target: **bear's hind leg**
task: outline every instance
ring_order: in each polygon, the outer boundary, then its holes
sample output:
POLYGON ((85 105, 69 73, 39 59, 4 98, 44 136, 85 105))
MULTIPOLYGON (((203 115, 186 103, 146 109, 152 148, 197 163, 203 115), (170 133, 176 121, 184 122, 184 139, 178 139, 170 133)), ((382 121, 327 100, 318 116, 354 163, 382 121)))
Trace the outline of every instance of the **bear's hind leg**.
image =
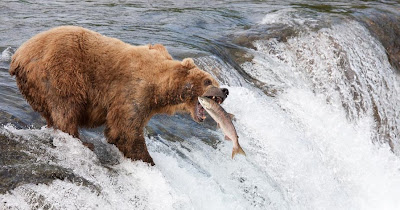
POLYGON ((76 114, 72 111, 65 110, 61 109, 56 109, 52 111, 51 118, 54 119, 54 124, 55 128, 56 128, 66 133, 67 133, 76 138, 79 138, 78 125, 78 120, 76 114))
POLYGON ((40 112, 41 116, 44 117, 47 123, 47 127, 50 128, 54 126, 54 123, 52 119, 50 114, 48 112, 42 111, 44 112, 40 112))
MULTIPOLYGON (((73 108, 78 106, 62 106, 65 107, 70 107, 69 109, 57 108, 52 113, 50 120, 54 118, 54 127, 64 132, 69 134, 75 138, 78 138, 80 141, 78 128, 80 116, 81 113, 79 108, 73 108)), ((87 147, 91 150, 93 151, 95 146, 91 143, 86 142, 82 142, 83 145, 87 147)))

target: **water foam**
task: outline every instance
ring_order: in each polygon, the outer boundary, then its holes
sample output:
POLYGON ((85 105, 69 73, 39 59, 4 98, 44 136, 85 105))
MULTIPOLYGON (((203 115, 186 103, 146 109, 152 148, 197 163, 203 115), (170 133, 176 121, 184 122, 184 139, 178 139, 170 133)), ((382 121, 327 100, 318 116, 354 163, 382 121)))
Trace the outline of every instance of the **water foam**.
POLYGON ((373 209, 387 207, 384 209, 395 209, 400 203, 396 197, 400 190, 399 158, 392 153, 387 145, 372 144, 373 120, 368 117, 360 119, 355 122, 349 121, 343 109, 327 104, 323 95, 316 95, 310 91, 298 89, 290 89, 278 97, 277 103, 271 103, 271 100, 244 88, 230 88, 232 93, 232 100, 226 102, 225 107, 235 114, 238 120, 236 125, 240 136, 249 159, 253 167, 272 177, 280 192, 285 192, 286 200, 290 208, 301 209, 314 209, 318 208, 333 209, 343 208, 350 209, 373 209))
POLYGON ((57 180, 48 185, 42 184, 37 185, 27 184, 18 187, 5 195, 0 195, 0 205, 7 207, 15 207, 26 206, 42 208, 51 207, 58 209, 117 209, 163 209, 174 209, 181 202, 179 196, 171 189, 161 173, 156 168, 140 162, 133 162, 126 158, 120 157, 120 164, 106 167, 100 164, 95 154, 87 148, 83 146, 79 140, 59 131, 55 131, 52 129, 43 128, 39 130, 32 129, 24 130, 18 130, 7 125, 1 132, 8 135, 12 134, 21 143, 30 144, 34 147, 40 147, 46 150, 42 156, 38 157, 38 161, 43 161, 72 170, 74 174, 78 175, 91 183, 89 187, 82 183, 72 183, 67 180, 57 180), (43 144, 43 142, 50 139, 54 147, 50 147, 43 144))
MULTIPOLYGON (((43 148, 46 152, 37 159, 67 168, 90 182, 92 187, 66 180, 57 180, 48 185, 25 184, 0 197, 0 208, 10 208, 114 209, 396 209, 400 204, 396 196, 400 193, 400 158, 392 153, 388 145, 374 140, 377 133, 371 97, 377 102, 378 112, 393 116, 397 101, 392 106, 384 96, 397 94, 396 77, 387 62, 381 47, 358 23, 347 22, 342 25, 303 34, 282 43, 275 40, 257 41, 254 61, 243 65, 244 70, 252 76, 279 89, 275 98, 268 97, 255 87, 248 86, 240 87, 242 79, 221 78, 229 87, 230 95, 223 105, 227 111, 235 114, 239 140, 247 156, 238 156, 231 160, 232 142, 223 140, 223 135, 218 131, 220 138, 216 149, 194 137, 181 142, 160 141, 153 138, 145 140, 157 166, 151 167, 140 162, 133 162, 123 157, 114 146, 108 146, 119 155, 119 164, 102 166, 94 153, 86 148, 77 140, 64 133, 45 128, 38 130, 33 129, 19 130, 6 125, 0 132, 19 136, 16 140, 36 148, 43 148), (371 81, 379 81, 378 84, 390 84, 387 89, 372 85, 371 81), (51 141, 55 147, 46 146, 42 141, 51 141), (356 91, 361 96, 351 97, 356 91), (357 111, 362 107, 366 108, 364 112, 357 111), (374 92, 373 96, 367 95, 369 91, 374 92), (359 41, 357 36, 364 36, 359 41), (354 32, 348 31, 349 26, 354 32)), ((210 59, 203 60, 208 65, 214 65, 210 59)), ((225 72, 221 77, 233 75, 225 72)), ((215 61, 215 66, 220 66, 219 61, 215 61)))
POLYGON ((11 61, 11 58, 14 52, 14 49, 10 47, 8 47, 4 50, 3 51, 0 56, 0 62, 7 62, 11 61))
MULTIPOLYGON (((286 193, 290 208, 311 209, 321 208, 332 209, 375 209, 379 208, 396 209, 400 204, 395 197, 399 192, 400 187, 399 158, 391 152, 387 142, 392 143, 393 149, 398 153, 398 115, 399 91, 398 77, 389 63, 383 47, 369 33, 361 24, 345 19, 341 24, 334 24, 329 27, 316 30, 303 25, 303 31, 296 37, 291 37, 285 43, 275 39, 255 41, 256 50, 254 59, 242 65, 243 69, 251 76, 276 88, 278 93, 276 98, 263 99, 252 91, 244 89, 231 91, 233 96, 239 93, 243 101, 237 101, 241 106, 226 104, 236 115, 244 136, 253 140, 250 145, 257 154, 253 161, 270 175, 286 193)), ((269 22, 270 16, 266 16, 261 24, 285 24, 293 26, 293 22, 287 20, 288 14, 283 11, 273 15, 281 17, 269 22)))
MULTIPOLYGON (((223 140, 223 134, 216 149, 193 137, 180 143, 147 139, 150 152, 157 166, 152 167, 139 162, 133 162, 121 156, 117 165, 105 166, 100 164, 94 153, 85 147, 77 140, 64 133, 45 128, 41 129, 18 130, 7 125, 1 132, 20 136, 24 144, 31 142, 32 146, 45 148, 45 155, 36 158, 71 169, 76 174, 88 180, 94 187, 90 187, 64 180, 57 180, 48 185, 42 184, 36 185, 28 184, 20 186, 5 195, 0 195, 0 204, 4 207, 18 207, 26 209, 36 207, 46 207, 76 209, 191 209, 313 209, 317 208, 334 209, 340 208, 371 209, 378 208, 393 209, 400 204, 396 198, 400 190, 399 158, 391 153, 387 145, 372 143, 373 123, 371 117, 366 116, 355 121, 349 121, 343 108, 326 103, 325 96, 316 94, 308 90, 293 88, 273 99, 246 87, 229 87, 231 94, 224 104, 227 111, 235 113, 236 119, 234 123, 238 131, 240 143, 248 156, 238 156, 231 160, 232 142, 223 140), (49 147, 41 144, 42 139, 50 139, 54 147, 49 147)), ((109 145, 112 149, 117 150, 114 146, 109 145)))
MULTIPOLYGON (((293 87, 310 90, 325 95, 327 102, 335 106, 343 106, 346 110, 348 119, 357 119, 368 115, 374 117, 376 130, 373 140, 389 143, 396 154, 400 154, 400 141, 397 136, 400 130, 398 117, 400 113, 397 108, 400 104, 400 91, 399 77, 391 66, 382 45, 360 24, 354 21, 343 19, 340 24, 334 24, 327 28, 322 28, 316 31, 303 25, 303 30, 298 36, 289 38, 286 42, 279 42, 275 39, 255 41, 254 45, 258 48, 253 61, 243 64, 244 70, 252 76, 274 87, 281 92, 293 87)), ((283 11, 280 19, 285 20, 287 14, 283 11)), ((283 20, 281 24, 290 24, 283 20)))

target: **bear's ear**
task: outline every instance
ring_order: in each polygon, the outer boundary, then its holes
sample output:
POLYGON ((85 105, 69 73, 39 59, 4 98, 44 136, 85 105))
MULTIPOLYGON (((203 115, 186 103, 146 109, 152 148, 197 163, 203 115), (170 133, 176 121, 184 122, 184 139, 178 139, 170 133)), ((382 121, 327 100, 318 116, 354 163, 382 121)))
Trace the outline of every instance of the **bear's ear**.
POLYGON ((170 54, 169 54, 167 50, 163 45, 159 44, 151 45, 150 43, 149 48, 151 50, 156 50, 160 52, 166 59, 171 60, 172 60, 172 58, 170 54))
POLYGON ((189 69, 195 68, 196 66, 192 58, 186 58, 182 60, 181 64, 184 68, 189 69))

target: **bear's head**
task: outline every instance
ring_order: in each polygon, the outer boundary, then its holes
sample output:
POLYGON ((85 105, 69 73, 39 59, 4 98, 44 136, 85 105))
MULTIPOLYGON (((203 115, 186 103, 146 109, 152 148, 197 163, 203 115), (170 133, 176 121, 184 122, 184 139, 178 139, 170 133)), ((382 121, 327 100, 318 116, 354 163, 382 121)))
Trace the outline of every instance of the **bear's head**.
POLYGON ((190 113, 193 119, 197 122, 202 122, 205 118, 205 110, 198 101, 198 96, 204 96, 214 100, 215 101, 220 104, 226 99, 229 94, 228 89, 219 87, 219 83, 208 73, 198 68, 194 63, 192 59, 186 57, 181 63, 187 70, 186 76, 183 85, 184 91, 188 97, 184 104, 184 108, 190 113))

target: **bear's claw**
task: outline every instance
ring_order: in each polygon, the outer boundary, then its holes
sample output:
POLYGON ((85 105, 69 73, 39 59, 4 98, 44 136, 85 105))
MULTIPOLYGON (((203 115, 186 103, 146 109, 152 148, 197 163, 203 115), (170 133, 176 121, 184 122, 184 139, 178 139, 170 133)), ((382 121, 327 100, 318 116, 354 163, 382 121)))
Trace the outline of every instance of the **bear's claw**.
POLYGON ((87 142, 83 142, 81 143, 92 151, 94 151, 94 144, 87 142))

